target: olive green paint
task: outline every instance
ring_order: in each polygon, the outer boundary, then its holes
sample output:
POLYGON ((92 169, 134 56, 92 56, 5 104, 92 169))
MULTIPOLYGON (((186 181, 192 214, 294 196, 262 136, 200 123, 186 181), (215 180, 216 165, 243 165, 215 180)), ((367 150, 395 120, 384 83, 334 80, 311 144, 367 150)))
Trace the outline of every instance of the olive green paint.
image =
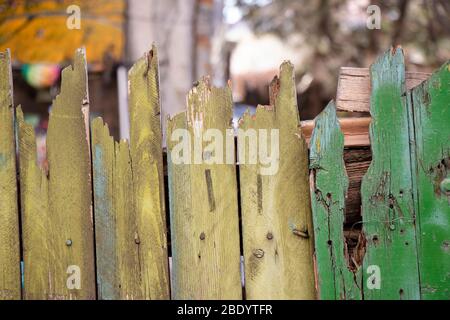
POLYGON ((160 107, 158 81, 158 64, 156 48, 154 48, 138 61, 129 72, 131 136, 129 148, 127 141, 114 142, 107 127, 99 117, 92 122, 92 145, 94 180, 94 194, 96 225, 97 266, 97 279, 100 299, 166 299, 170 298, 167 247, 166 239, 167 235, 164 202, 163 166, 161 139, 160 107))
MULTIPOLYGON (((194 142, 208 128, 218 129, 225 141, 226 130, 230 128, 232 116, 232 97, 230 88, 216 88, 209 85, 206 78, 190 91, 187 100, 187 111, 176 115, 173 119, 168 119, 167 134, 169 187, 172 251, 172 299, 242 299, 240 265, 237 184, 235 163, 223 164, 196 163, 192 156, 189 163, 174 163, 172 153, 179 140, 172 140, 172 134, 178 129, 187 129, 191 140, 190 154, 193 154, 194 142)), ((201 144, 204 148, 209 143, 202 141, 201 144)), ((180 139, 187 139, 187 135, 180 139)))
POLYGON ((261 139, 261 131, 266 132, 267 138, 255 142, 243 135, 238 135, 238 150, 245 150, 245 157, 239 157, 241 201, 245 275, 245 290, 247 299, 314 299, 316 295, 314 285, 313 251, 314 245, 308 177, 308 147, 301 133, 296 94, 293 64, 286 62, 280 66, 280 75, 271 83, 271 106, 258 106, 255 116, 245 113, 239 124, 239 129, 246 131, 255 130, 261 139), (267 165, 261 163, 261 157, 254 165, 250 159, 250 149, 254 147, 256 142, 258 155, 266 145, 269 151, 272 145, 279 149, 278 170, 275 171, 276 166, 272 166, 273 172, 267 170, 267 165), (272 130, 278 130, 278 142, 272 134, 272 130))
POLYGON ((24 123, 22 113, 18 109, 21 197, 24 262, 24 298, 29 299, 96 299, 94 259, 93 216, 91 198, 91 175, 89 139, 89 131, 86 125, 86 111, 88 106, 87 83, 87 70, 84 50, 78 50, 75 55, 73 66, 69 66, 62 71, 62 83, 61 92, 54 101, 50 115, 47 139, 47 154, 49 171, 47 176, 37 165, 34 133, 32 127, 24 123))
POLYGON ((10 53, 8 49, 6 52, 0 52, 0 245, 0 300, 5 299, 20 299, 21 295, 20 274, 20 252, 18 208, 17 195, 14 123, 13 94, 11 66, 10 61, 10 53))

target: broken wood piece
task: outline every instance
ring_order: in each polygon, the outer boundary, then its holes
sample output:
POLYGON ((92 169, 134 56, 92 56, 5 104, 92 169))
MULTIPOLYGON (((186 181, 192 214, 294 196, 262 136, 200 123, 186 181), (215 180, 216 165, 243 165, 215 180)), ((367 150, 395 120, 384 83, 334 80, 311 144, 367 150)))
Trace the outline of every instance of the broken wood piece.
MULTIPOLYGON (((370 117, 352 118, 340 118, 338 119, 340 127, 344 135, 344 143, 345 147, 355 147, 368 146, 370 145, 369 134, 369 125, 371 120, 370 117)), ((305 121, 301 121, 302 131, 308 144, 309 144, 312 132, 314 128, 314 120, 309 120, 305 121)))
POLYGON ((450 214, 450 62, 446 62, 441 68, 434 73, 428 80, 412 90, 408 97, 409 111, 413 116, 410 128, 415 128, 411 135, 415 134, 413 139, 415 148, 413 154, 415 161, 413 171, 415 175, 414 186, 416 203, 418 252, 419 260, 421 299, 440 299, 444 300, 450 298, 450 236, 449 232, 450 228, 449 218, 450 214))
POLYGON ((13 90, 10 54, 9 50, 0 53, 0 163, 0 237, 1 241, 0 246, 0 300, 21 299, 21 294, 20 249, 19 228, 19 221, 16 170, 16 155, 14 121, 13 90))
POLYGON ((92 140, 94 195, 96 221, 97 271, 99 299, 170 299, 167 245, 167 232, 164 202, 163 167, 160 114, 158 63, 156 48, 154 48, 134 64, 129 73, 130 91, 130 116, 131 122, 130 147, 126 141, 115 142, 110 135, 109 130, 100 117, 92 121, 92 140))
POLYGON ((207 78, 202 80, 189 92, 187 100, 187 111, 168 119, 167 128, 167 147, 172 253, 172 299, 242 299, 242 291, 240 265, 239 225, 236 168, 234 153, 229 158, 229 141, 234 152, 234 137, 231 125, 232 113, 232 97, 230 87, 220 88, 211 87, 207 78))
POLYGON ((36 145, 34 131, 31 125, 25 123, 21 109, 17 109, 18 125, 22 227, 22 238, 24 257, 24 299, 96 299, 96 294, 93 228, 93 215, 91 185, 91 175, 89 139, 89 129, 86 123, 86 106, 88 105, 86 60, 84 50, 77 50, 73 64, 62 71, 61 91, 54 101, 50 115, 47 137, 47 153, 50 171, 47 176, 36 163, 36 145))
POLYGON ((317 260, 318 294, 320 299, 327 300, 359 300, 363 298, 362 285, 362 271, 359 267, 360 261, 350 254, 347 245, 344 234, 345 210, 346 195, 349 183, 345 168, 343 157, 344 143, 344 136, 339 126, 335 106, 332 101, 316 119, 316 123, 311 140, 310 155, 310 167, 311 171, 310 180, 312 192, 311 198, 313 211, 315 242, 315 256, 317 260))
POLYGON ((370 110, 372 118, 370 130, 371 137, 372 161, 370 166, 362 181, 361 193, 362 199, 363 232, 367 240, 366 251, 363 262, 364 284, 364 299, 420 299, 418 262, 417 257, 415 220, 411 163, 411 155, 409 131, 409 116, 404 95, 406 91, 405 83, 404 56, 401 48, 387 50, 371 67, 371 106, 370 110))
POLYGON ((258 106, 255 115, 245 113, 239 125, 238 141, 242 216, 246 299, 314 299, 316 295, 314 286, 313 251, 313 231, 308 176, 308 150, 307 145, 301 133, 296 96, 293 65, 287 61, 281 65, 279 78, 275 78, 270 87, 271 106, 258 106), (263 149, 265 157, 268 152, 273 162, 263 163, 261 156, 256 162, 252 162, 252 152, 260 154, 263 149))
MULTIPOLYGON (((364 68, 342 67, 340 70, 337 90, 336 103, 337 109, 342 111, 357 112, 370 112, 370 94, 371 90, 370 77, 370 73, 368 68, 364 68)), ((406 72, 406 89, 409 90, 418 85, 430 77, 430 73, 418 72, 406 72)))

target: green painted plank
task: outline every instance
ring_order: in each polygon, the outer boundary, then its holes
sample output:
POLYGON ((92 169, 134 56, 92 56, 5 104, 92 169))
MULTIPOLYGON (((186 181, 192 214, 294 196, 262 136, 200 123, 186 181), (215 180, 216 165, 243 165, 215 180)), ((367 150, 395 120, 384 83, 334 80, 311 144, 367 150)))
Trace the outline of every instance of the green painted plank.
POLYGON ((107 127, 99 117, 92 121, 92 145, 94 177, 94 196, 96 223, 97 275, 99 294, 99 299, 169 299, 169 281, 164 200, 162 161, 160 110, 158 82, 158 63, 155 47, 133 66, 129 73, 130 87, 131 147, 126 141, 114 142, 107 127))
POLYGON ((413 115, 413 123, 415 147, 415 164, 414 169, 417 206, 417 224, 420 279, 421 299, 450 299, 450 65, 448 61, 426 81, 412 90, 410 98, 410 110, 413 115))
POLYGON ((87 81, 87 70, 84 50, 77 50, 73 64, 62 71, 62 85, 61 92, 54 101, 50 115, 47 139, 47 152, 49 167, 48 177, 36 165, 36 148, 32 128, 24 123, 20 112, 19 125, 19 141, 22 206, 25 286, 25 298, 32 299, 96 299, 95 273, 91 179, 89 136, 86 115, 88 108, 87 81))
POLYGON ((314 299, 316 295, 314 286, 313 251, 313 233, 308 176, 308 148, 301 133, 296 96, 293 65, 288 62, 281 64, 280 75, 271 83, 271 106, 258 106, 255 115, 245 114, 239 123, 238 140, 242 218, 245 275, 245 290, 247 299, 314 299), (257 161, 253 162, 252 149, 256 154, 257 161))
POLYGON ((363 178, 361 190, 363 223, 363 231, 367 240, 366 253, 363 261, 364 299, 419 299, 419 280, 416 239, 410 152, 410 144, 406 98, 404 58, 402 49, 398 48, 387 51, 371 66, 371 108, 372 122, 370 128, 370 134, 373 160, 366 174, 363 178))
POLYGON ((21 299, 20 272, 20 251, 18 211, 18 204, 16 174, 16 156, 15 147, 14 124, 13 95, 12 78, 9 49, 5 52, 0 52, 0 163, 0 267, 0 300, 5 299, 21 299))
POLYGON ((348 188, 348 180, 343 159, 344 139, 336 114, 336 108, 334 102, 330 103, 315 120, 315 126, 311 137, 310 148, 310 156, 311 182, 314 193, 311 197, 312 202, 315 242, 315 255, 317 264, 318 297, 323 300, 333 300, 337 299, 358 300, 362 299, 362 271, 358 266, 350 266, 348 250, 344 236, 343 228, 345 217, 345 201, 348 188))
MULTIPOLYGON (((217 163, 216 159, 226 148, 225 138, 230 134, 230 124, 232 117, 232 96, 230 87, 221 89, 210 86, 206 78, 189 92, 187 111, 168 120, 167 146, 168 152, 169 187, 172 247, 172 299, 242 299, 242 292, 240 274, 239 232, 238 217, 237 188, 235 160, 227 161, 220 157, 223 164, 217 163), (212 150, 207 148, 210 144, 204 136, 209 133, 215 133, 215 138, 224 142, 212 150), (186 161, 182 161, 181 156, 186 157, 186 161), (215 129, 213 132, 207 129, 215 129), (199 151, 194 153, 194 149, 199 151)), ((233 136, 231 133, 231 142, 234 150, 233 136)))

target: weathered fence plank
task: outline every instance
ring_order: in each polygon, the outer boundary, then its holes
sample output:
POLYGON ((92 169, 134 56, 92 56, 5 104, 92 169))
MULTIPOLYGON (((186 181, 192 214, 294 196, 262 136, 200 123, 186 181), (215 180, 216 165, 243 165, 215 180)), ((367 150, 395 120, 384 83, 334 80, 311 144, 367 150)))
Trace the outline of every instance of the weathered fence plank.
POLYGON ((412 184, 410 147, 406 95, 403 49, 397 48, 388 51, 377 60, 371 67, 371 110, 372 122, 370 128, 370 133, 373 159, 367 173, 363 178, 361 192, 362 201, 363 231, 367 240, 366 254, 363 261, 364 299, 419 299, 419 277, 416 244, 415 221, 412 184))
MULTIPOLYGON (((314 194, 311 195, 313 212, 315 244, 316 251, 318 294, 320 299, 332 300, 337 299, 362 299, 362 273, 356 260, 351 264, 347 245, 345 241, 343 229, 345 218, 345 199, 349 184, 343 159, 344 139, 336 114, 336 107, 332 101, 316 119, 310 146, 310 155, 311 183, 314 194)), ((362 238, 359 244, 363 244, 362 238)))
POLYGON ((14 126, 13 91, 9 49, 5 52, 0 52, 0 300, 5 299, 20 299, 21 295, 20 274, 20 250, 19 227, 19 219, 17 196, 16 167, 16 160, 14 126))
POLYGON ((92 122, 92 139, 94 175, 94 194, 96 225, 97 267, 99 298, 104 299, 169 299, 169 281, 164 198, 164 187, 163 183, 160 111, 158 80, 158 64, 156 48, 154 48, 136 63, 129 72, 130 84, 131 146, 125 141, 114 142, 107 127, 99 117, 92 122))
POLYGON ((130 151, 130 156, 132 161, 134 204, 136 212, 137 236, 135 240, 139 245, 139 267, 142 273, 142 282, 144 298, 149 299, 170 299, 169 282, 169 272, 167 248, 167 232, 165 212, 162 143, 158 61, 156 48, 154 45, 152 50, 142 59, 136 62, 129 72, 130 151))
POLYGON ((87 88, 87 78, 85 54, 83 50, 77 50, 73 66, 63 69, 61 92, 54 101, 50 116, 47 143, 49 170, 49 176, 45 176, 36 165, 36 150, 33 129, 23 122, 22 114, 19 109, 19 140, 22 213, 25 282, 24 286, 25 298, 32 299, 96 299, 95 283, 93 226, 89 137, 89 130, 86 126, 86 117, 88 103, 87 88))
POLYGON ((233 134, 230 125, 232 114, 232 99, 230 87, 222 89, 211 87, 206 79, 204 79, 189 93, 187 111, 168 120, 168 162, 172 249, 172 264, 173 268, 172 285, 172 298, 177 299, 242 299, 240 270, 239 233, 236 172, 234 154, 225 161, 222 157, 226 152, 228 143, 224 140, 231 141, 231 149, 234 149, 233 134), (209 145, 213 140, 220 145, 212 149, 209 145))
POLYGON ((240 122, 239 129, 245 131, 245 134, 238 133, 243 234, 246 299, 315 299, 313 260, 313 232, 308 177, 308 149, 301 132, 296 99, 293 65, 286 62, 280 67, 280 79, 276 78, 271 85, 271 106, 259 106, 254 117, 247 112, 240 122), (273 163, 267 163, 268 154, 275 155, 273 163), (252 152, 256 153, 257 163, 252 161, 252 152), (274 151, 279 150, 279 156, 274 151))
POLYGON ((107 125, 104 125, 101 118, 97 118, 92 121, 91 126, 92 161, 93 171, 93 183, 95 226, 96 262, 98 299, 104 300, 109 299, 120 299, 120 291, 118 277, 118 268, 116 246, 117 231, 116 226, 115 194, 115 188, 114 179, 117 175, 115 168, 115 143, 109 132, 107 125))
POLYGON ((450 63, 447 62, 425 82, 413 89, 410 95, 409 103, 413 118, 411 137, 414 137, 415 147, 414 153, 415 157, 414 176, 417 207, 417 223, 416 221, 419 261, 421 299, 450 299, 450 162, 450 63))

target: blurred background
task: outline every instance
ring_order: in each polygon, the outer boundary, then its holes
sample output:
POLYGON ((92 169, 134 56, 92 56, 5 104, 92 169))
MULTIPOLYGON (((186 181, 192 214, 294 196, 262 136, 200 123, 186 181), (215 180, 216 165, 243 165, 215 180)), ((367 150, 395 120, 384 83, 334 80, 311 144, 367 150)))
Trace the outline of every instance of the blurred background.
POLYGON ((70 63, 76 49, 82 46, 86 48, 89 67, 89 89, 92 116, 103 116, 115 138, 128 136, 127 99, 127 69, 155 42, 159 49, 162 108, 163 119, 169 115, 185 110, 185 96, 195 81, 205 75, 209 75, 216 86, 224 86, 229 78, 232 82, 236 117, 246 108, 269 103, 268 84, 276 74, 282 61, 288 59, 295 65, 300 114, 302 120, 313 119, 335 95, 340 66, 368 67, 380 53, 397 44, 405 48, 408 70, 432 72, 450 57, 450 1, 444 0, 188 0, 0 0, 0 51, 10 47, 13 63, 14 89, 15 104, 22 104, 27 120, 35 125, 41 154, 45 156, 45 135, 49 110, 53 99, 58 94, 61 69, 70 63), (367 29, 368 5, 377 5, 381 10, 381 29, 367 29), (69 18, 73 28, 69 28, 69 18))

